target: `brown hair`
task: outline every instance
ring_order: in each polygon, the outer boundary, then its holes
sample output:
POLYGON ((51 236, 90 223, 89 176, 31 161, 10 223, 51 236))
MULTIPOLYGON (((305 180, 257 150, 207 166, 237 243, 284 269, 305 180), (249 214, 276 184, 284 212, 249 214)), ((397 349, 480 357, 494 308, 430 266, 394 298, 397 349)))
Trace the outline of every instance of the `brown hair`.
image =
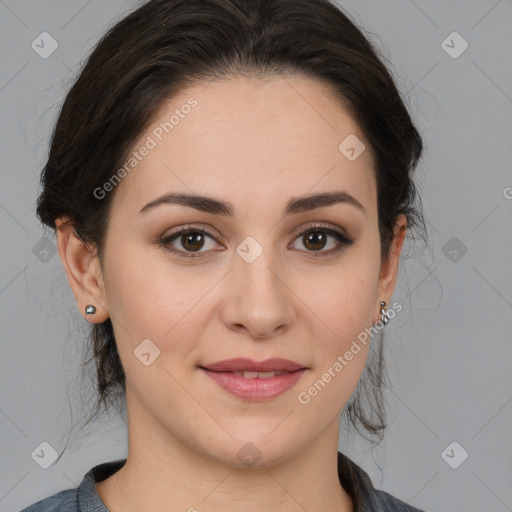
MULTIPOLYGON (((54 229, 56 217, 68 215, 82 241, 97 247, 100 262, 113 192, 99 200, 92 192, 104 184, 122 164, 132 145, 147 126, 163 102, 190 85, 214 79, 244 76, 255 78, 275 75, 296 74, 314 78, 330 84, 340 105, 348 110, 360 127, 373 150, 378 198, 378 218, 382 262, 388 257, 397 216, 405 213, 409 230, 416 227, 426 234, 419 198, 411 175, 422 153, 422 140, 410 117, 391 74, 378 51, 349 17, 328 0, 150 0, 111 27, 94 48, 65 99, 52 135, 48 159, 42 173, 43 191, 38 199, 37 214, 43 223, 54 229)), ((346 408, 347 417, 360 433, 358 423, 370 434, 381 439, 386 426, 382 390, 384 379, 381 343, 376 360, 369 360, 356 390, 346 408), (363 399, 371 405, 367 412, 363 399)), ((98 398, 94 414, 125 392, 125 376, 118 354, 111 321, 92 326, 92 349, 96 361, 98 398)))

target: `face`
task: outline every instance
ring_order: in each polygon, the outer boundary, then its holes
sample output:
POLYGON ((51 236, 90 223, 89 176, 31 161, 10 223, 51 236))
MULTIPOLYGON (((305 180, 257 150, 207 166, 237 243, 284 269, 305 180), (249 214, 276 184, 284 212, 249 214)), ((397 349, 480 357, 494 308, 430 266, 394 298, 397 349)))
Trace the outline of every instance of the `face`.
POLYGON ((389 261, 381 265, 377 210, 377 193, 370 148, 356 122, 335 101, 331 91, 322 83, 303 77, 277 77, 258 83, 245 79, 220 80, 188 88, 165 104, 133 147, 141 158, 115 188, 101 268, 94 260, 87 271, 76 276, 83 286, 73 286, 78 302, 99 304, 95 323, 111 317, 126 378, 130 427, 154 435, 172 446, 184 446, 195 453, 240 466, 240 449, 258 451, 261 463, 280 461, 314 443, 334 427, 364 368, 369 345, 359 343, 360 349, 350 360, 343 357, 361 332, 380 319, 380 300, 391 301, 404 228, 400 232, 389 261), (202 369, 231 358, 247 358, 258 362, 273 358, 289 359, 304 370, 279 376, 227 375, 202 369), (347 158, 338 147, 352 133, 367 147, 355 160, 347 158), (170 194, 204 195, 214 201, 203 200, 170 202, 160 198, 170 194), (298 201, 311 195, 340 193, 336 201, 298 201))

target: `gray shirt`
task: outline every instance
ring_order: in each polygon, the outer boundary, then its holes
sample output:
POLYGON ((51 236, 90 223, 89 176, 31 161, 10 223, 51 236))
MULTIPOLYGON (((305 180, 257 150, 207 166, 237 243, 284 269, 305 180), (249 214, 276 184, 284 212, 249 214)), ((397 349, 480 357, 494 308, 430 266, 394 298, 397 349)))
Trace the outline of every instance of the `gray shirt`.
MULTIPOLYGON (((96 491, 94 484, 107 478, 113 474, 125 464, 126 458, 114 461, 103 463, 94 467, 86 474, 77 488, 64 490, 37 502, 20 512, 109 512, 107 508, 96 491)), ((425 512, 409 505, 384 491, 375 489, 368 474, 361 468, 345 455, 338 451, 338 473, 340 484, 351 497, 354 504, 354 512, 425 512)))

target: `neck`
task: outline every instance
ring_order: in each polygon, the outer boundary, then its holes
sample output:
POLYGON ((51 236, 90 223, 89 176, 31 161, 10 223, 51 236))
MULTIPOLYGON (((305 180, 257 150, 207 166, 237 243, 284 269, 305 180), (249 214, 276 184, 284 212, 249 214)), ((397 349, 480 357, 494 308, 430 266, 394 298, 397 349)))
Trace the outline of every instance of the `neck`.
POLYGON ((243 511, 303 512, 307 510, 330 510, 338 512, 353 512, 352 500, 340 484, 337 469, 337 449, 339 425, 334 422, 314 443, 289 456, 285 456, 278 462, 257 463, 252 467, 236 467, 202 452, 190 450, 189 445, 174 438, 170 441, 168 432, 165 439, 154 430, 149 436, 145 427, 138 423, 129 428, 129 450, 125 465, 112 476, 96 484, 97 492, 109 510, 128 512, 143 510, 206 512, 220 511, 225 512, 243 511))

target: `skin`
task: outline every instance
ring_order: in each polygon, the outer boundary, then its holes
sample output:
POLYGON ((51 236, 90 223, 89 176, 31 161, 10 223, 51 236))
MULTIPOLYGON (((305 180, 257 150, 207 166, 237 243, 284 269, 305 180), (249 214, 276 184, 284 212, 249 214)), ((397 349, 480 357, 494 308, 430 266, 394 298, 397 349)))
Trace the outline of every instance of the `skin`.
MULTIPOLYGON (((85 315, 85 305, 95 304, 98 312, 85 318, 94 324, 112 318, 120 358, 126 373, 129 447, 126 466, 95 487, 109 510, 262 511, 287 512, 321 510, 353 511, 352 501, 339 482, 337 472, 339 417, 359 379, 367 359, 367 345, 306 406, 298 402, 297 394, 311 387, 362 332, 380 319, 380 300, 390 303, 396 281, 400 253, 406 230, 406 218, 399 218, 389 259, 381 263, 377 211, 377 192, 370 147, 354 120, 336 101, 328 85, 310 78, 277 76, 264 82, 237 78, 192 86, 165 103, 132 148, 139 149, 151 131, 193 96, 199 103, 115 188, 102 265, 93 249, 79 240, 65 217, 57 220, 59 253, 80 311, 85 315), (197 366, 234 357, 248 357, 259 361, 272 357, 285 357, 309 367, 297 385, 275 398, 251 403, 221 390, 197 366), (141 207, 167 192, 194 192, 232 203, 234 217, 210 214, 183 205, 163 205, 140 214, 141 207), (179 257, 157 241, 176 227, 190 224, 210 231, 196 259, 179 257), (284 206, 291 197, 330 191, 347 191, 365 207, 365 213, 345 202, 283 217, 284 206), (345 231, 355 242, 338 253, 312 259, 316 247, 325 253, 337 244, 330 235, 324 244, 313 245, 300 233, 314 222, 345 231), (366 144, 366 149, 355 161, 349 161, 337 147, 352 132, 366 144), (261 245, 263 253, 250 264, 238 255, 235 248, 249 235, 261 245), (133 353, 143 339, 150 339, 161 351, 159 356, 147 367, 133 353), (261 452, 261 458, 250 468, 236 454, 249 442, 261 452)), ((169 246, 185 254, 190 247, 179 237, 169 246)))

